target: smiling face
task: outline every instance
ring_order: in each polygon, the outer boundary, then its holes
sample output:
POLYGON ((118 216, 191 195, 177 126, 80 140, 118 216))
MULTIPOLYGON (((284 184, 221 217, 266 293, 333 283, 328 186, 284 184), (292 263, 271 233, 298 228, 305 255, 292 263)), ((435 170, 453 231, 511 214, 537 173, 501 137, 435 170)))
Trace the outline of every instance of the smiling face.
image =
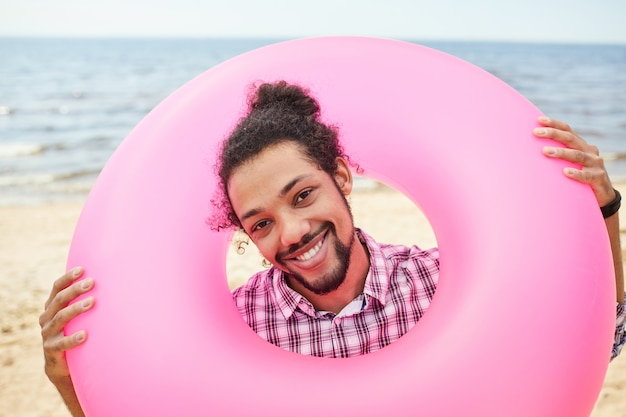
POLYGON ((285 141, 265 149, 251 160, 234 170, 228 183, 228 193, 232 206, 244 229, 266 259, 286 273, 288 279, 316 294, 326 294, 339 288, 350 272, 350 258, 357 242, 351 213, 345 197, 352 191, 352 177, 346 162, 339 157, 334 178, 306 158, 296 143, 285 141))

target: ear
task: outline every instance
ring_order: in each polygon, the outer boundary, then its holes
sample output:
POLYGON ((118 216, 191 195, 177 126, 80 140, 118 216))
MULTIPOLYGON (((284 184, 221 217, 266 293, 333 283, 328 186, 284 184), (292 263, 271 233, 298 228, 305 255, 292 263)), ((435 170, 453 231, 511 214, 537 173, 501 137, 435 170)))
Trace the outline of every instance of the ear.
POLYGON ((337 164, 337 168, 335 172, 334 179, 338 187, 345 196, 348 196, 351 192, 353 184, 353 180, 351 171, 347 162, 344 158, 340 157, 336 157, 337 164))

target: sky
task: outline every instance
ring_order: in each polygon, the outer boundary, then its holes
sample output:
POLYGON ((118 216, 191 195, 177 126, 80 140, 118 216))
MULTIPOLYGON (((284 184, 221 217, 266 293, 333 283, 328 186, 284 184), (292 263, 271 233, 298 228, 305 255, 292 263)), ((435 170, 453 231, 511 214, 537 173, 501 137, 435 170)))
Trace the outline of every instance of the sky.
POLYGON ((626 1, 622 0, 313 0, 306 1, 290 0, 71 0, 0 0, 0 36, 114 37, 237 37, 290 38, 331 35, 375 36, 409 40, 466 40, 526 42, 611 43, 626 44, 626 1))

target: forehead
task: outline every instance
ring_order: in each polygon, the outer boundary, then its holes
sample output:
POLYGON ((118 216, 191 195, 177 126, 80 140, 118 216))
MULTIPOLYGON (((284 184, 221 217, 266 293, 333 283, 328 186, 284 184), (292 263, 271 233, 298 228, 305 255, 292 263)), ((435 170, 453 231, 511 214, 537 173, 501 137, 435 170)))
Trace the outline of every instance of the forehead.
POLYGON ((319 170, 316 164, 309 160, 300 146, 292 142, 282 142, 268 147, 260 152, 259 154, 245 162, 240 166, 234 169, 228 182, 229 190, 237 183, 241 180, 248 182, 252 180, 257 176, 268 176, 283 175, 287 176, 302 171, 319 170))
POLYGON ((319 167, 308 159, 297 144, 290 142, 284 142, 267 148, 253 158, 234 170, 228 182, 228 192, 232 207, 237 215, 248 206, 256 203, 260 204, 265 198, 279 196, 282 189, 296 178, 313 177, 325 174, 319 167))

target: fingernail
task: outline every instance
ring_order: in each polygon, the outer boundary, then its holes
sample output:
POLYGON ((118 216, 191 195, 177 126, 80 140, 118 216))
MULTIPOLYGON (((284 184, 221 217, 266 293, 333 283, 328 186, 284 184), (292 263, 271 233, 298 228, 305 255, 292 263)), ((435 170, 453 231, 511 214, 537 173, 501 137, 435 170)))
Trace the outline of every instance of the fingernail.
POLYGON ((548 155, 549 156, 555 156, 556 154, 556 149, 552 147, 545 147, 544 150, 544 154, 548 155))
POLYGON ((535 135, 540 136, 546 136, 547 132, 547 130, 543 128, 535 128, 534 131, 535 135))
POLYGON ((544 116, 540 116, 539 119, 540 122, 545 123, 551 122, 550 121, 550 119, 548 117, 544 116))
POLYGON ((83 309, 87 309, 92 305, 93 301, 92 297, 88 297, 81 301, 81 306, 83 309))
POLYGON ((93 279, 91 278, 87 278, 83 280, 82 279, 80 286, 82 290, 87 290, 91 288, 93 284, 93 279))
POLYGON ((76 342, 81 343, 86 339, 86 335, 84 331, 79 331, 81 332, 76 333, 74 337, 76 342))
POLYGON ((73 269, 72 272, 73 277, 78 277, 82 273, 82 269, 81 267, 77 267, 73 269))

